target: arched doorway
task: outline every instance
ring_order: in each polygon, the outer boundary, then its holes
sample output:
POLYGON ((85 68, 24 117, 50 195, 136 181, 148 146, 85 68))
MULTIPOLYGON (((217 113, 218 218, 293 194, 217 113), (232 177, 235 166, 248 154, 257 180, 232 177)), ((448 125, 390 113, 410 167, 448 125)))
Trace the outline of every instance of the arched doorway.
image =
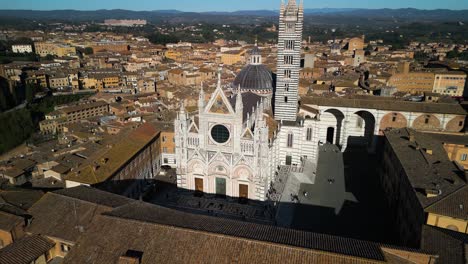
POLYGON ((340 148, 341 146, 342 138, 342 134, 343 121, 345 117, 343 113, 339 110, 335 109, 327 109, 321 116, 321 121, 328 125, 326 137, 326 141, 339 146, 340 148), (331 132, 333 132, 333 136, 332 137, 331 132))
POLYGON ((372 147, 374 139, 374 133, 376 124, 376 120, 373 114, 367 111, 359 111, 355 112, 356 124, 354 124, 354 133, 349 135, 348 141, 348 145, 363 146, 370 148, 372 147))

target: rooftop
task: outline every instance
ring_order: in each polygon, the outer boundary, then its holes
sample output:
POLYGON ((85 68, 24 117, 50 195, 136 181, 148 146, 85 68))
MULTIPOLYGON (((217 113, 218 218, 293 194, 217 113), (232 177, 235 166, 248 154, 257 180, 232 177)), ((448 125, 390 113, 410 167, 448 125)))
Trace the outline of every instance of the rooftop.
POLYGON ((285 229, 272 226, 256 224, 181 212, 140 202, 135 202, 116 209, 97 218, 89 229, 80 240, 74 250, 66 256, 65 261, 77 263, 89 262, 102 263, 113 263, 130 249, 142 252, 142 263, 176 262, 181 263, 199 263, 208 260, 219 263, 223 263, 234 260, 238 263, 311 263, 315 262, 340 263, 358 263, 393 262, 391 257, 378 244, 374 243, 332 236, 285 229), (107 250, 95 251, 96 243, 107 250))
POLYGON ((452 114, 467 115, 466 111, 460 104, 454 103, 441 103, 419 102, 411 102, 394 99, 390 99, 386 97, 362 96, 359 98, 331 98, 315 96, 309 96, 301 98, 301 104, 306 104, 324 106, 344 107, 355 108, 363 108, 384 110, 393 111, 399 111, 431 113, 452 114))
POLYGON ((67 241, 74 242, 87 230, 88 226, 95 217, 104 212, 112 210, 115 207, 123 205, 132 201, 131 199, 84 186, 66 189, 53 192, 49 192, 32 207, 27 211, 33 216, 33 220, 30 225, 25 230, 35 234, 41 234, 67 241))
MULTIPOLYGON (((409 180, 422 207, 425 209, 444 199, 461 188, 466 186, 464 172, 460 171, 456 165, 448 159, 448 155, 443 147, 443 143, 436 138, 433 134, 414 131, 410 129, 405 128, 403 129, 398 129, 385 132, 385 136, 398 159, 404 169, 409 180), (433 192, 438 193, 432 197, 428 194, 433 192)), ((431 207, 434 209, 439 207, 431 207)))
POLYGON ((156 138, 160 131, 153 126, 152 124, 146 123, 127 134, 121 136, 117 142, 111 142, 110 146, 99 152, 89 159, 96 162, 85 164, 72 173, 64 177, 68 180, 88 184, 95 184, 104 182, 111 177, 128 161, 132 158, 143 148, 154 139, 156 138))
POLYGON ((27 236, 20 239, 0 250, 0 263, 5 264, 28 264, 34 262, 38 258, 43 255, 56 245, 54 243, 45 237, 38 235, 31 236, 27 236))

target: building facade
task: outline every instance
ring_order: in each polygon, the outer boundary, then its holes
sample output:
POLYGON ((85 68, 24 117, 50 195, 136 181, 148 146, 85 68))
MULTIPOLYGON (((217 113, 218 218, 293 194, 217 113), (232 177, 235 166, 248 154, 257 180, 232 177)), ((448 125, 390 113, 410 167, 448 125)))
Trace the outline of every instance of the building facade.
POLYGON ((15 53, 32 53, 33 51, 32 46, 30 45, 12 45, 12 52, 15 53))
POLYGON ((435 76, 434 84, 432 92, 446 95, 454 97, 462 97, 464 94, 465 85, 466 81, 466 74, 463 72, 445 72, 443 73, 436 73, 435 76))
POLYGON ((176 157, 177 163, 177 184, 179 188, 218 195, 265 201, 265 194, 271 180, 271 174, 266 169, 269 165, 269 158, 268 128, 263 113, 265 109, 264 98, 252 93, 241 93, 239 89, 236 95, 228 99, 221 87, 221 77, 219 72, 217 88, 207 103, 202 89, 201 89, 198 106, 200 114, 190 118, 182 105, 175 122, 176 157))
POLYGON ((99 116, 103 115, 109 112, 109 104, 103 101, 98 101, 94 102, 85 103, 80 105, 68 107, 54 111, 46 115, 44 120, 39 123, 41 133, 46 134, 51 134, 60 133, 62 130, 64 125, 77 122, 80 120, 92 117, 99 116))

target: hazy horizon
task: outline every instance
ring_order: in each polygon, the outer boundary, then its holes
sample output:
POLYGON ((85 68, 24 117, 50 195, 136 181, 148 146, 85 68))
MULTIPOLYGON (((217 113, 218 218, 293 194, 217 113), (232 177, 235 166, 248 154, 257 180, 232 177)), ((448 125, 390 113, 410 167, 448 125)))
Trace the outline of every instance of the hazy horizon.
MULTIPOLYGON (((72 1, 52 0, 43 0, 39 1, 31 0, 16 0, 3 3, 0 9, 5 10, 26 10, 43 11, 66 10, 91 11, 120 9, 132 11, 176 10, 186 12, 231 12, 249 10, 268 10, 273 11, 278 9, 281 1, 279 0, 250 0, 230 1, 208 0, 201 1, 195 0, 164 1, 144 0, 133 1, 121 0, 103 0, 99 1, 91 0, 72 1)), ((325 5, 320 6, 316 1, 308 0, 304 0, 304 7, 308 9, 321 9, 325 8, 336 9, 336 8, 343 9, 347 8, 358 9, 382 9, 386 8, 390 9, 413 8, 424 10, 449 9, 450 10, 468 10, 468 1, 452 0, 441 1, 435 0, 395 0, 390 2, 385 0, 358 0, 351 2, 344 0, 327 1, 325 5)))

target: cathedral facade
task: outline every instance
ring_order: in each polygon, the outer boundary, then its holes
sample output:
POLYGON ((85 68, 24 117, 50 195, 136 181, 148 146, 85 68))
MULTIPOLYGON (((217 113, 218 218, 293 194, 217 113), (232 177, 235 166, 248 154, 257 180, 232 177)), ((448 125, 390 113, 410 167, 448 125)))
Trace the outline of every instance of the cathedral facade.
MULTIPOLYGON (((277 132, 277 122, 273 119, 272 105, 274 86, 272 74, 262 63, 262 56, 256 44, 251 53, 249 62, 233 82, 232 89, 236 91, 234 95, 228 97, 222 89, 220 74, 218 74, 218 84, 209 101, 206 102, 202 86, 198 106, 198 114, 190 117, 182 105, 175 122, 175 129, 177 184, 179 188, 205 193, 263 201, 272 181, 276 166, 285 162, 278 162, 278 157, 284 153, 280 139, 277 143, 273 142, 277 132)), ((281 4, 280 27, 280 40, 278 54, 278 73, 277 90, 275 111, 279 120, 296 120, 297 110, 297 94, 299 78, 303 12, 302 3, 298 7, 295 0, 289 0, 287 5, 281 4)))
POLYGON ((219 73, 217 88, 206 103, 202 87, 199 100, 199 115, 189 117, 182 105, 175 123, 177 171, 177 184, 179 188, 223 196, 236 197, 257 200, 264 200, 266 191, 271 180, 271 175, 268 170, 262 169, 268 167, 270 157, 268 137, 269 132, 263 112, 267 109, 265 98, 250 92, 241 93, 239 88, 236 95, 228 97, 221 88, 221 82, 219 73))

